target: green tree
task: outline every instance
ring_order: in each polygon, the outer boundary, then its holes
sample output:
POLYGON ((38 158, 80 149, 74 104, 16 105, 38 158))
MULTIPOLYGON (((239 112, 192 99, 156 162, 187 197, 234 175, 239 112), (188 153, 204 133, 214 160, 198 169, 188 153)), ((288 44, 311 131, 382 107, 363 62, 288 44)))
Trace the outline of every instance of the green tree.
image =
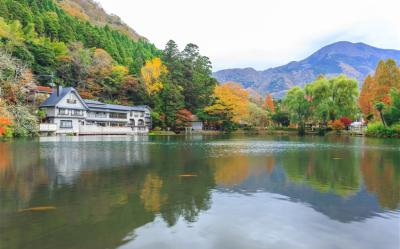
POLYGON ((310 105, 310 101, 306 98, 305 91, 299 87, 292 87, 288 92, 284 100, 284 103, 286 107, 290 113, 294 122, 298 124, 298 130, 300 135, 304 135, 305 131, 305 122, 308 117, 309 117, 310 111, 309 112, 310 105))

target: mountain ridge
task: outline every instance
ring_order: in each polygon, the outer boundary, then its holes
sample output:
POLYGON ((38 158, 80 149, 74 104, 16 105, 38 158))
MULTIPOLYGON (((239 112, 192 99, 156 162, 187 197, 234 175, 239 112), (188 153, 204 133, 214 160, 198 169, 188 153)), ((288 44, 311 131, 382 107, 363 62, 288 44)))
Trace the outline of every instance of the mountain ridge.
POLYGON ((379 48, 360 42, 354 43, 346 41, 340 41, 325 46, 310 55, 303 60, 293 61, 281 66, 269 68, 265 70, 257 70, 250 67, 244 68, 224 69, 213 73, 213 75, 219 82, 234 81, 240 83, 246 88, 251 88, 263 94, 269 93, 278 98, 283 96, 288 89, 294 86, 302 86, 306 83, 313 81, 317 76, 322 74, 331 77, 336 75, 343 74, 356 79, 359 83, 360 88, 366 76, 374 71, 379 60, 384 59, 393 58, 398 64, 400 61, 400 50, 379 48))
POLYGON ((134 40, 137 41, 141 39, 148 41, 147 39, 139 34, 131 27, 122 21, 120 17, 114 14, 108 14, 99 3, 92 0, 57 0, 58 5, 66 12, 72 16, 74 16, 84 21, 88 21, 97 26, 102 26, 109 25, 112 29, 117 30, 127 35, 134 40))

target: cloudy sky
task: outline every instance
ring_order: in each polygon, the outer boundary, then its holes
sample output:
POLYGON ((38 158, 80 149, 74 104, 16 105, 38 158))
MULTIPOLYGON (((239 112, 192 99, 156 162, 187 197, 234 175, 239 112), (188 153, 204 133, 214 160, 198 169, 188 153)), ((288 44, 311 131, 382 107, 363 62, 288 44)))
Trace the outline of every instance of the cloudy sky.
POLYGON ((253 67, 257 69, 263 69, 284 64, 294 60, 301 60, 323 46, 338 41, 345 40, 355 42, 363 42, 377 47, 386 48, 400 49, 400 0, 338 0, 332 1, 310 0, 196 0, 98 0, 107 12, 117 14, 129 25, 142 35, 146 37, 159 48, 163 48, 168 39, 174 39, 182 49, 187 43, 192 42, 199 45, 202 54, 210 57, 213 64, 214 70, 236 67, 253 67))

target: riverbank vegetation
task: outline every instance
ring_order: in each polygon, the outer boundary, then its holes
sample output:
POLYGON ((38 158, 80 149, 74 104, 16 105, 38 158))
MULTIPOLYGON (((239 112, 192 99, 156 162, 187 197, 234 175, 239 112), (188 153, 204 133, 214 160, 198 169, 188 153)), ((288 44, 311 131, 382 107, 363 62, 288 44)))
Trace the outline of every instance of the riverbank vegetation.
POLYGON ((368 123, 367 135, 371 136, 386 137, 400 137, 400 70, 395 61, 391 59, 384 61, 380 61, 377 67, 374 75, 371 75, 366 78, 360 94, 359 103, 360 109, 368 123))

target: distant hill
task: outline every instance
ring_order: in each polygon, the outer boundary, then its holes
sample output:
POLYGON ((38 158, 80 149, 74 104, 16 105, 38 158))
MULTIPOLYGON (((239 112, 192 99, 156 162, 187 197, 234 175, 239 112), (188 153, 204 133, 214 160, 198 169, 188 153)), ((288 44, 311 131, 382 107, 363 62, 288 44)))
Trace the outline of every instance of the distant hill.
POLYGON ((96 2, 92 0, 59 0, 57 1, 61 8, 69 14, 83 20, 88 21, 95 25, 99 26, 103 26, 108 25, 112 28, 116 30, 120 31, 124 33, 134 40, 146 39, 140 35, 133 29, 123 22, 120 17, 112 14, 107 14, 103 8, 96 2))
POLYGON ((344 74, 359 81, 360 88, 366 76, 374 71, 380 59, 394 58, 399 64, 400 60, 400 50, 384 49, 373 47, 363 43, 354 43, 343 41, 331 44, 322 48, 305 59, 300 61, 294 61, 282 66, 272 68, 262 71, 258 71, 252 68, 234 69, 227 69, 218 71, 213 74, 216 79, 220 82, 233 81, 240 83, 247 88, 251 88, 263 94, 267 93, 272 93, 274 97, 282 97, 288 89, 294 86, 304 86, 305 83, 313 81, 318 75, 323 74, 329 76, 344 74))

